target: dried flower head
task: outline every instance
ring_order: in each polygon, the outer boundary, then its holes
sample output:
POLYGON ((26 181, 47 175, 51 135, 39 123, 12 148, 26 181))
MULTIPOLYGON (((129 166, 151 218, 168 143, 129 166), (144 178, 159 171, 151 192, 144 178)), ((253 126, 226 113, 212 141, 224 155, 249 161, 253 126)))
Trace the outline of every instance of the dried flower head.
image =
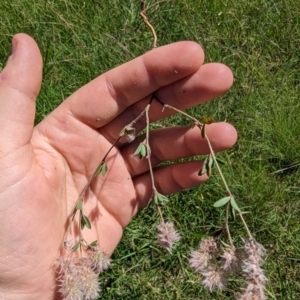
POLYGON ((135 140, 136 136, 135 132, 131 132, 127 134, 126 137, 126 142, 129 143, 130 143, 135 140))
POLYGON ((225 286, 225 278, 224 274, 222 270, 218 268, 213 268, 210 270, 208 270, 201 273, 204 278, 202 281, 202 284, 211 291, 215 288, 222 290, 225 286))
POLYGON ((175 230, 173 222, 166 222, 162 221, 157 227, 158 231, 158 242, 162 247, 166 249, 167 249, 171 254, 173 245, 180 240, 180 236, 178 232, 175 230))
POLYGON ((59 286, 60 286, 59 292, 62 294, 63 298, 63 300, 81 300, 83 297, 84 296, 80 286, 79 280, 77 279, 73 276, 66 275, 63 280, 61 278, 60 282, 59 286))
POLYGON ((91 266, 94 270, 95 273, 99 274, 108 268, 111 262, 111 260, 108 256, 103 250, 98 247, 93 248, 88 252, 90 260, 91 260, 91 266))
POLYGON ((236 270, 239 265, 240 261, 238 255, 237 249, 233 246, 229 247, 227 247, 223 249, 223 252, 221 256, 223 263, 221 267, 224 271, 232 271, 236 270))
POLYGON ((134 127, 130 126, 126 126, 120 133, 120 136, 125 136, 125 139, 127 143, 130 143, 135 140, 136 136, 136 131, 134 127))
POLYGON ((58 269, 58 275, 57 282, 58 280, 59 291, 62 295, 64 300, 79 300, 83 299, 90 300, 97 298, 100 291, 100 288, 98 278, 98 274, 95 273, 91 267, 91 263, 90 259, 86 258, 80 258, 73 256, 69 256, 65 257, 61 257, 57 260, 55 264, 58 269))
POLYGON ((98 298, 98 295, 100 291, 100 288, 98 278, 98 274, 93 271, 93 269, 92 269, 87 266, 85 266, 80 270, 81 272, 79 275, 81 283, 82 290, 83 296, 84 294, 86 300, 90 300, 98 298))
POLYGON ((210 254, 216 253, 218 251, 218 247, 216 242, 214 238, 213 237, 209 237, 202 240, 199 245, 199 251, 204 252, 210 254))
POLYGON ((266 299, 264 291, 264 286, 267 280, 261 267, 263 261, 263 257, 265 254, 265 250, 263 246, 257 242, 254 238, 244 239, 244 244, 245 258, 243 261, 242 269, 246 277, 246 285, 243 289, 243 292, 239 295, 239 300, 249 300, 247 299, 256 300, 262 300, 266 299))
POLYGON ((189 264, 192 269, 196 272, 201 272, 206 270, 209 264, 210 258, 211 260, 211 255, 205 252, 202 252, 198 250, 199 251, 193 251, 191 252, 191 256, 189 260, 189 264))
POLYGON ((238 300, 266 300, 267 298, 265 294, 262 286, 258 286, 254 284, 250 283, 248 285, 240 295, 239 294, 238 300))
POLYGON ((255 261, 259 263, 261 263, 266 252, 265 248, 260 244, 253 238, 246 238, 248 239, 244 239, 244 250, 249 259, 255 261))
POLYGON ((193 251, 191 252, 191 256, 189 260, 189 264, 192 269, 197 272, 200 272, 207 271, 207 269, 210 269, 210 262, 212 258, 214 253, 216 253, 218 249, 215 240, 211 237, 209 237, 204 239, 200 242, 199 247, 197 251, 193 251))

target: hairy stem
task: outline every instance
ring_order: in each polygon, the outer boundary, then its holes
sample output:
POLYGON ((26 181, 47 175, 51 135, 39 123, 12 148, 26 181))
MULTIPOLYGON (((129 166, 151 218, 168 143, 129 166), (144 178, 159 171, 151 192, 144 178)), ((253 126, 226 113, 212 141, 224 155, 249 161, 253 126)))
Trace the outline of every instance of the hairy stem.
MULTIPOLYGON (((203 127, 204 125, 197 119, 191 116, 185 112, 170 105, 164 103, 158 99, 158 97, 154 94, 153 96, 157 102, 161 104, 164 108, 168 108, 173 110, 193 121, 196 126, 202 131, 203 128, 204 130, 204 137, 207 142, 210 152, 211 155, 217 168, 219 174, 225 187, 227 195, 233 197, 233 196, 229 188, 224 176, 218 163, 213 149, 209 139, 203 127)), ((226 215, 225 226, 228 237, 229 240, 232 245, 233 243, 232 238, 230 232, 228 223, 229 219, 229 213, 230 203, 228 203, 226 209, 226 215)), ((252 238, 252 235, 241 212, 239 211, 238 210, 238 214, 242 222, 249 237, 252 238)))
MULTIPOLYGON (((144 110, 131 122, 124 127, 120 132, 118 137, 114 142, 101 160, 97 167, 93 173, 89 178, 86 184, 79 195, 76 201, 73 209, 70 214, 68 218, 68 222, 67 229, 64 236, 64 240, 62 241, 65 241, 70 231, 71 225, 78 211, 77 206, 80 201, 82 201, 82 208, 80 211, 79 222, 79 226, 80 228, 80 220, 81 220, 84 201, 87 191, 89 188, 94 178, 97 177, 97 172, 98 170, 105 161, 112 150, 118 143, 122 137, 124 132, 129 128, 133 128, 133 127, 137 122, 139 120, 146 114, 147 129, 148 130, 147 139, 147 149, 148 147, 147 152, 149 151, 149 156, 150 154, 149 139, 149 117, 148 112, 151 104, 154 98, 152 94, 150 101, 144 110)), ((150 168, 150 172, 152 180, 152 182, 154 182, 152 169, 151 166, 151 162, 149 166, 150 168)), ((80 235, 81 235, 81 229, 79 228, 80 235)))
POLYGON ((161 207, 158 205, 157 204, 157 209, 160 216, 161 222, 164 222, 164 219, 162 213, 161 207))

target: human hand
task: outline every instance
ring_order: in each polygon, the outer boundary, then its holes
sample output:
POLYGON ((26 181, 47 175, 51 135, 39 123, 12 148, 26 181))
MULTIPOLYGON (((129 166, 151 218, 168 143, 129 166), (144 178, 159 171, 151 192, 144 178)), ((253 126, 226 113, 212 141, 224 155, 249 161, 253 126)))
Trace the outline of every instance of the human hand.
MULTIPOLYGON (((155 91, 161 101, 182 109, 213 99, 223 93, 231 86, 233 79, 231 71, 222 64, 203 64, 204 54, 199 45, 193 42, 180 42, 155 49, 100 76, 83 87, 68 98, 39 124, 34 128, 35 101, 41 87, 42 75, 42 57, 34 40, 25 34, 17 34, 13 40, 13 52, 0 76, 0 136, 1 140, 0 163, 1 168, 0 183, 0 299, 58 299, 53 262, 58 257, 66 228, 66 222, 79 194, 100 161, 125 125, 131 122, 149 102, 151 93, 155 91)), ((152 191, 147 162, 133 155, 139 141, 128 144, 121 144, 110 153, 107 163, 109 168, 104 182, 99 176, 92 184, 85 200, 85 213, 92 219, 92 229, 84 233, 86 240, 90 242, 97 239, 101 248, 111 255, 121 238, 123 229, 137 212, 148 204, 152 191)), ((156 167, 161 161, 209 153, 209 148, 195 127, 175 127, 151 131, 152 164, 156 167)), ((169 194, 198 185, 207 179, 206 175, 197 176, 203 162, 193 161, 154 169, 155 180, 160 193, 169 194)), ((228 123, 215 123, 208 126, 206 131, 215 151, 223 151, 236 142, 236 130, 228 123)), ((158 103, 153 103, 150 110, 151 122, 169 116, 173 111, 163 111, 158 103)), ((145 124, 142 120, 135 125, 138 133, 144 128, 145 124)))

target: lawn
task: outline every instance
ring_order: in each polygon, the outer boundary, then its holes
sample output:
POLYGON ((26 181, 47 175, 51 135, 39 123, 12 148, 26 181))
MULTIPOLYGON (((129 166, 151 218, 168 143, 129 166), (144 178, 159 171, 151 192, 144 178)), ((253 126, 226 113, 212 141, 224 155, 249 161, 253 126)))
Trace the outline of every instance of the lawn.
MULTIPOLYGON (((233 71, 235 79, 232 89, 225 95, 200 107, 189 109, 189 113, 196 117, 211 116, 218 121, 227 120, 237 128, 239 136, 238 142, 233 148, 218 157, 225 162, 222 169, 240 207, 247 212, 244 217, 256 238, 267 250, 264 268, 269 280, 265 290, 270 299, 300 299, 300 168, 300 110, 300 2, 296 0, 255 0, 251 1, 215 0, 192 0, 156 1, 147 1, 148 6, 153 5, 147 12, 148 18, 155 28, 158 38, 158 46, 181 40, 192 40, 201 44, 205 50, 207 62, 217 61, 227 64, 233 71)), ((0 2, 0 70, 4 67, 6 60, 9 55, 11 36, 18 32, 25 32, 33 36, 39 45, 44 58, 44 72, 43 85, 37 104, 36 123, 40 121, 65 98, 81 86, 102 73, 150 50, 152 45, 152 35, 139 16, 140 1, 103 0, 71 1, 14 0, 0 2)), ((157 213, 153 207, 141 212, 124 232, 124 237, 114 253, 111 268, 101 275, 102 289, 101 299, 186 299, 233 299, 242 283, 236 280, 231 281, 224 291, 210 293, 199 284, 199 278, 188 266, 189 252, 198 246, 199 241, 221 227, 224 219, 224 210, 213 208, 213 203, 224 195, 219 175, 215 172, 205 185, 173 195, 164 213, 173 220, 183 238, 172 254, 167 253, 156 244, 157 213)), ((238 219, 230 224, 234 238, 238 242, 245 233, 238 219)), ((176 116, 153 126, 169 126, 173 124, 188 124, 186 119, 176 116)))

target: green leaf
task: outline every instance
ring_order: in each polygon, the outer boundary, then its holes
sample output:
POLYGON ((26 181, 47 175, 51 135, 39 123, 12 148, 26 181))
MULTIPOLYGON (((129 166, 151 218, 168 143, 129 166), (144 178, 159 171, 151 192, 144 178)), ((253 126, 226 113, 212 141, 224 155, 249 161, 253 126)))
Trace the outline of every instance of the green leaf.
POLYGON ((80 241, 78 242, 72 247, 72 251, 75 252, 76 252, 79 247, 81 243, 80 241))
POLYGON ((165 196, 159 193, 156 193, 154 197, 154 200, 155 204, 160 205, 164 205, 168 203, 169 201, 168 197, 165 196))
POLYGON ((147 153, 147 148, 145 144, 144 143, 140 143, 138 147, 134 153, 134 155, 139 155, 141 160, 143 158, 146 157, 147 153))
POLYGON ((206 166, 204 163, 203 165, 199 172, 198 171, 198 176, 202 176, 202 175, 206 174, 207 170, 206 166))
POLYGON ((203 163, 203 165, 201 169, 198 174, 200 176, 206 174, 208 175, 206 176, 210 176, 211 175, 211 171, 214 164, 214 161, 212 156, 210 155, 208 155, 205 159, 203 163))
POLYGON ((206 171, 207 176, 210 176, 212 172, 212 168, 214 164, 214 161, 211 155, 209 155, 208 160, 206 164, 207 173, 206 171))
POLYGON ((101 173, 102 163, 96 170, 94 174, 95 177, 99 175, 101 173))
POLYGON ((89 218, 87 216, 83 215, 83 217, 85 220, 85 224, 88 229, 91 229, 91 224, 89 218))
POLYGON ((233 220, 237 219, 236 218, 236 211, 231 205, 230 208, 230 213, 233 220))
POLYGON ((225 165, 226 162, 220 158, 218 157, 216 157, 216 159, 218 163, 218 164, 225 165))
POLYGON ((136 155, 140 154, 141 148, 142 146, 141 142, 134 153, 134 155, 136 155))
POLYGON ((81 200, 79 200, 76 205, 76 209, 78 210, 82 210, 83 201, 81 200))
POLYGON ((85 218, 84 220, 83 215, 80 220, 80 226, 82 230, 85 226, 85 218))
POLYGON ((145 145, 143 143, 142 145, 140 155, 143 159, 145 157, 147 153, 147 149, 145 145))
POLYGON ((227 196, 227 197, 222 198, 214 203, 213 206, 216 207, 221 207, 228 203, 232 197, 231 196, 227 196))
POLYGON ((198 173, 198 176, 201 176, 207 173, 207 167, 208 157, 206 157, 203 163, 203 165, 201 169, 198 173))
POLYGON ((89 246, 94 248, 98 246, 98 241, 96 240, 92 242, 89 246))
POLYGON ((208 165, 209 169, 211 169, 213 167, 214 163, 213 157, 210 155, 209 154, 208 165))
POLYGON ((103 163, 101 171, 101 175, 104 176, 105 176, 106 172, 107 174, 108 168, 106 163, 103 163))
POLYGON ((230 202, 231 205, 236 211, 241 212, 241 211, 236 202, 234 198, 235 197, 231 197, 230 202))
POLYGON ((94 175, 95 177, 99 175, 100 173, 103 176, 105 176, 106 172, 107 174, 108 169, 107 164, 104 162, 102 162, 95 172, 94 175))
POLYGON ((80 221, 81 225, 81 229, 84 229, 82 228, 86 227, 90 229, 91 229, 91 225, 90 221, 88 217, 84 215, 83 214, 80 221))

